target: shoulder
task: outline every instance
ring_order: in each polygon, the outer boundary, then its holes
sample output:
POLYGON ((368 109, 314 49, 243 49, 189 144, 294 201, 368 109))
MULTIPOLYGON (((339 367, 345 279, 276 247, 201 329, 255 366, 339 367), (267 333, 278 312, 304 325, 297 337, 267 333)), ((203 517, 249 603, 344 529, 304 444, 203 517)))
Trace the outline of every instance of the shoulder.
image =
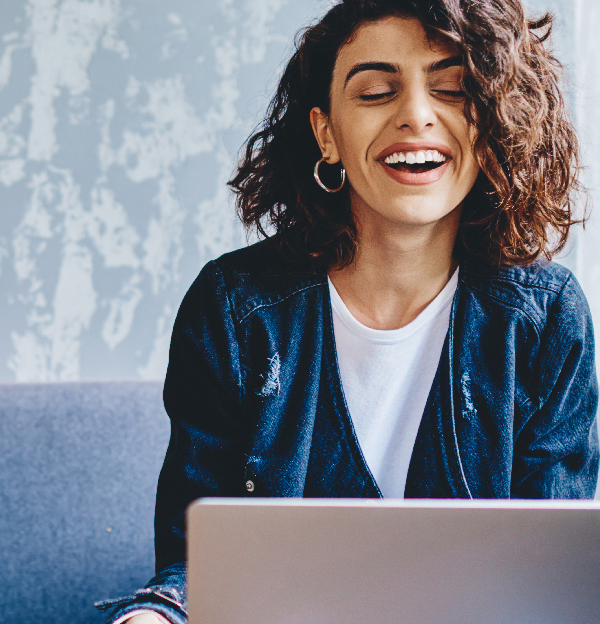
POLYGON ((558 263, 545 261, 538 261, 527 265, 507 267, 492 268, 478 266, 473 263, 467 263, 461 267, 461 280, 472 287, 477 288, 483 292, 495 293, 499 290, 508 293, 523 294, 527 293, 540 294, 545 292, 559 294, 567 283, 572 280, 576 281, 570 270, 558 263))
POLYGON ((314 290, 327 284, 326 272, 318 270, 305 263, 296 263, 280 252, 274 238, 268 238, 260 242, 225 254, 207 264, 203 269, 190 290, 208 296, 218 291, 222 297, 226 297, 234 317, 241 321, 258 308, 272 305, 304 292, 314 290))
POLYGON ((584 294, 577 280, 570 270, 556 262, 538 261, 529 265, 495 268, 478 267, 471 264, 461 267, 460 280, 461 286, 474 297, 479 300, 485 300, 491 304, 529 317, 540 331, 547 325, 549 318, 569 316, 578 321, 590 317, 589 308, 584 294))

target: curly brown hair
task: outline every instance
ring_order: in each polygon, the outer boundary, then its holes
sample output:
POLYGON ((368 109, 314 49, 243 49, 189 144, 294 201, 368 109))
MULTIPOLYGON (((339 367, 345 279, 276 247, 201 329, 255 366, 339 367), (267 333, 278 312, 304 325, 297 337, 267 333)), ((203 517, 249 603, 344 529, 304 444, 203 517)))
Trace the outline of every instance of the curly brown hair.
POLYGON ((464 203, 455 251, 458 257, 475 257, 495 266, 530 263, 542 255, 549 259, 564 247, 571 225, 583 221, 573 216, 574 197, 579 191, 579 144, 559 88, 561 66, 546 45, 554 22, 550 13, 534 21, 526 17, 520 0, 346 0, 334 6, 317 24, 304 31, 284 72, 266 118, 257 132, 250 137, 236 175, 229 183, 236 193, 239 217, 247 227, 254 226, 264 236, 266 223, 275 228, 280 249, 302 261, 308 259, 321 266, 342 268, 353 260, 357 243, 357 230, 351 211, 347 187, 333 196, 316 186, 312 171, 321 154, 310 124, 309 113, 314 106, 329 113, 329 91, 337 53, 352 37, 361 24, 393 15, 419 18, 429 37, 451 43, 465 59, 465 115, 477 132, 473 151, 482 171, 464 203))

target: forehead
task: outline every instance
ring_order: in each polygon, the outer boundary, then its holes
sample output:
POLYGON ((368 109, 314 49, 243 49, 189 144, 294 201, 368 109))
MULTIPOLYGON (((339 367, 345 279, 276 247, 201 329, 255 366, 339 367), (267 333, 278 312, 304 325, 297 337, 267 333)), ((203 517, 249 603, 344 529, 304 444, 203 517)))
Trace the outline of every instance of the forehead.
POLYGON ((350 40, 340 48, 336 60, 334 70, 334 79, 356 63, 374 60, 393 63, 400 66, 409 64, 426 66, 435 61, 456 53, 451 44, 441 39, 428 38, 422 23, 416 18, 391 16, 374 21, 366 22, 359 26, 350 40))

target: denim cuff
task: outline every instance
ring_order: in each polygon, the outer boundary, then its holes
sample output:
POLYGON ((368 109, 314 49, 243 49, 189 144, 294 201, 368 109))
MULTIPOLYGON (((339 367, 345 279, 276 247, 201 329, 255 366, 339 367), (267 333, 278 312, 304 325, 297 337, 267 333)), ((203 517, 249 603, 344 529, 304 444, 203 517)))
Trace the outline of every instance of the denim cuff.
POLYGON ((94 607, 103 612, 112 611, 106 620, 106 624, 111 624, 128 614, 141 609, 145 609, 157 612, 174 624, 187 624, 187 615, 177 593, 173 590, 152 588, 144 588, 137 591, 131 596, 115 599, 110 599, 96 602, 94 607))

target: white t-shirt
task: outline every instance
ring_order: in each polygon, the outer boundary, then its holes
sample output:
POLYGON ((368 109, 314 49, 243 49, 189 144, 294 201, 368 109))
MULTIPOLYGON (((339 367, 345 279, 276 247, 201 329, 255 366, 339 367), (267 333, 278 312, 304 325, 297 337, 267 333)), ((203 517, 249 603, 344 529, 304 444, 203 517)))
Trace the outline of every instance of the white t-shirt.
POLYGON ((449 324, 451 304, 458 282, 458 268, 448 283, 435 299, 407 326, 394 330, 378 330, 366 327, 354 318, 329 280, 335 341, 342 385, 347 405, 364 458, 383 495, 392 498, 403 498, 409 464, 422 416, 438 365, 449 324))

